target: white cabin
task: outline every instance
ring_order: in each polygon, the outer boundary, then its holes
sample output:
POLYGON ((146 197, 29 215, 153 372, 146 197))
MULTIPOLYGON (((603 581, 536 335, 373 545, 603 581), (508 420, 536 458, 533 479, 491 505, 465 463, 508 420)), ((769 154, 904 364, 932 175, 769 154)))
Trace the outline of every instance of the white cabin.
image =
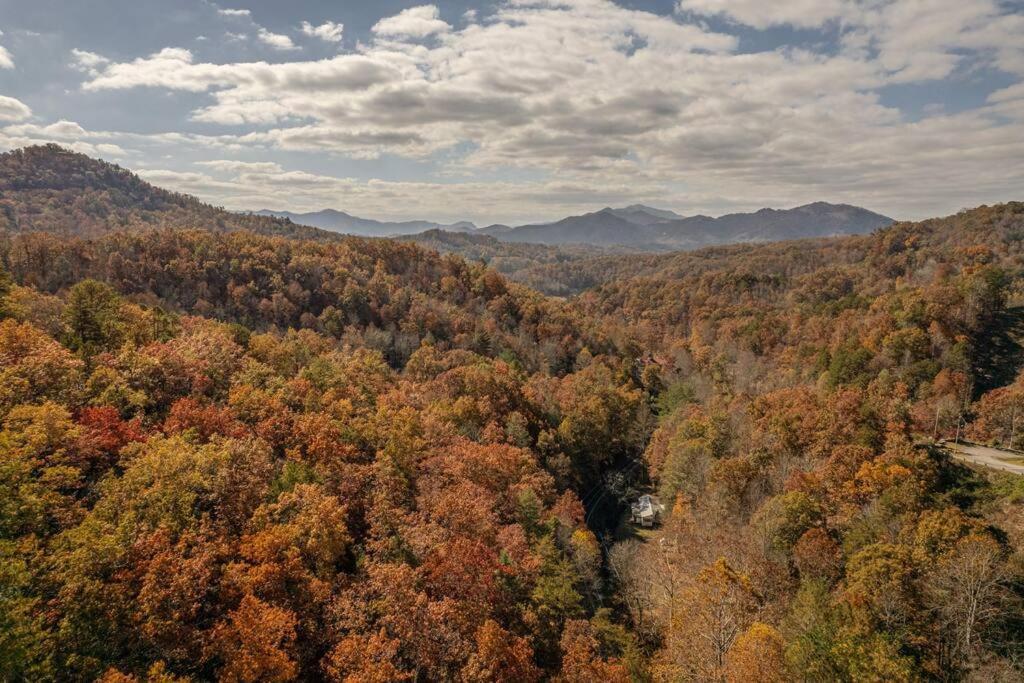
POLYGON ((664 506, 651 496, 646 494, 639 497, 636 503, 631 504, 631 521, 636 524, 646 528, 650 528, 655 526, 659 522, 664 511, 664 506))

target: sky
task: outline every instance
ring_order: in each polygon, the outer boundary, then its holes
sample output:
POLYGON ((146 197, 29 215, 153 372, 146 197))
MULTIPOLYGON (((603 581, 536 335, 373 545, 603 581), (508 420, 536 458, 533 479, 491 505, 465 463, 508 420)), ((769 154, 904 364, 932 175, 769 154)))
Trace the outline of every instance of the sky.
POLYGON ((819 200, 860 205, 902 220, 944 215, 976 205, 1024 198, 1024 0, 459 0, 427 5, 395 0, 88 0, 0 0, 0 151, 52 141, 132 169, 151 182, 235 210, 270 209, 308 211, 330 207, 373 218, 520 224, 637 202, 692 215, 788 207, 819 200))

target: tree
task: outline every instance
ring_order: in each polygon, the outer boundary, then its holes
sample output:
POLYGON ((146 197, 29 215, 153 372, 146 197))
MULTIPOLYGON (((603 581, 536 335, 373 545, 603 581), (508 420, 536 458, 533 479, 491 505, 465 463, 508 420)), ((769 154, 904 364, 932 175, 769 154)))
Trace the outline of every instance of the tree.
POLYGON ((988 536, 973 534, 960 539, 953 548, 940 559, 937 567, 928 573, 926 581, 926 598, 928 606, 935 614, 947 640, 952 663, 959 668, 965 669, 975 662, 979 654, 987 628, 1001 613, 1009 598, 1006 583, 1009 577, 1003 551, 997 542, 988 536))
POLYGON ((725 680, 729 683, 744 683, 755 680, 767 683, 782 683, 790 679, 787 673, 784 655, 784 642, 781 635, 772 626, 756 621, 742 634, 738 637, 727 653, 724 674, 725 680))
POLYGON ((880 628, 890 632, 898 632, 914 618, 917 607, 913 582, 914 568, 908 548, 888 543, 875 543, 864 548, 851 557, 847 564, 845 595, 862 627, 869 629, 880 628))
POLYGON ((827 531, 819 527, 815 527, 806 531, 798 540, 793 548, 793 562, 802 577, 810 579, 821 579, 827 582, 832 582, 839 578, 842 567, 842 552, 840 547, 827 531))
POLYGON ((542 671, 533 663, 533 653, 526 639, 514 635, 508 632, 493 620, 487 620, 476 632, 476 646, 473 653, 460 673, 461 679, 467 683, 483 683, 487 682, 502 683, 530 683, 540 680, 542 671))
POLYGON ((324 669, 330 680, 348 683, 393 683, 413 679, 413 673, 404 669, 399 657, 400 643, 388 637, 386 630, 382 629, 369 635, 354 634, 346 637, 337 643, 325 658, 324 669))
POLYGON ((271 681, 276 682, 293 680, 299 672, 291 653, 296 636, 295 628, 296 618, 290 611, 272 606, 250 595, 245 595, 236 609, 230 613, 227 620, 217 625, 213 631, 212 650, 224 663, 219 672, 220 680, 247 683, 259 681, 271 681))
MULTIPOLYGON (((166 664, 162 661, 158 661, 149 667, 144 677, 141 679, 142 683, 188 683, 191 679, 184 677, 178 677, 168 672, 166 664)), ((98 679, 98 683, 140 683, 139 677, 125 674, 114 668, 110 668, 98 679)))
POLYGON ((12 282, 10 276, 4 268, 0 265, 0 320, 10 316, 11 314, 10 306, 8 299, 12 289, 12 282))
POLYGON ((540 655, 542 663, 551 663, 555 658, 553 644, 557 642, 566 620, 577 618, 583 615, 582 598, 575 588, 577 576, 571 564, 559 554, 553 543, 545 538, 540 553, 543 559, 540 575, 537 579, 531 597, 532 608, 535 615, 534 636, 534 648, 540 655))
POLYGON ((576 573, 580 578, 580 582, 591 604, 595 604, 598 599, 601 586, 601 564, 602 558, 600 546, 594 534, 588 529, 576 529, 570 539, 570 552, 576 573))
POLYGON ((64 316, 69 332, 69 346, 87 358, 103 350, 114 350, 119 346, 124 333, 120 312, 121 302, 117 293, 108 285, 95 280, 83 280, 69 290, 64 316))
POLYGON ((19 542, 0 540, 0 680, 49 680, 54 673, 52 636, 47 629, 42 598, 36 594, 34 573, 31 567, 38 551, 36 544, 30 541, 19 542))
POLYGON ((126 579, 119 587, 122 591, 131 591, 130 621, 142 647, 170 663, 187 670, 204 661, 204 645, 208 636, 206 623, 219 613, 218 583, 220 567, 228 555, 227 548, 218 539, 196 534, 186 534, 175 541, 164 528, 138 538, 125 557, 126 579))
POLYGON ((800 674, 805 680, 817 682, 844 680, 848 678, 845 663, 845 637, 842 632, 844 617, 842 606, 833 605, 826 583, 818 579, 804 579, 801 584, 789 607, 788 612, 783 620, 783 631, 786 635, 787 646, 785 656, 791 670, 800 674))
POLYGON ((719 558, 716 562, 702 569, 694 581, 680 593, 666 639, 666 645, 660 656, 661 662, 660 671, 669 678, 677 677, 714 680, 721 676, 726 662, 726 657, 738 636, 746 630, 752 622, 759 598, 748 577, 732 568, 724 558, 719 558))
POLYGON ((75 465, 74 446, 78 431, 66 409, 56 403, 49 402, 38 406, 25 405, 16 407, 7 414, 0 434, 0 539, 13 539, 26 534, 46 535, 53 530, 72 525, 77 519, 74 494, 80 485, 80 471, 75 465))
POLYGON ((83 363, 57 342, 29 323, 20 323, 10 319, 0 321, 0 417, 17 404, 51 400, 73 406, 77 401, 79 388, 82 383, 83 363))
POLYGON ((558 683, 589 683, 593 681, 601 681, 609 683, 625 683, 630 680, 624 668, 618 661, 602 659, 598 651, 599 645, 590 623, 584 620, 570 620, 566 622, 561 641, 562 660, 560 672, 554 680, 558 683))
POLYGON ((805 493, 800 491, 793 491, 769 499, 755 514, 752 523, 759 530, 766 547, 786 556, 790 554, 794 545, 805 532, 821 522, 823 515, 820 504, 805 493))

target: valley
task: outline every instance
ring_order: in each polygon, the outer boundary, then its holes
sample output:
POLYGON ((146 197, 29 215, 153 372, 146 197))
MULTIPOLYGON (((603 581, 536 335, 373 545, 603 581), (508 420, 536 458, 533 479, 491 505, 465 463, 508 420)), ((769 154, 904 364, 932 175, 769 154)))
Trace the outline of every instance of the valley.
POLYGON ((943 218, 873 227, 869 234, 726 245, 664 253, 623 254, 619 245, 544 246, 439 230, 397 240, 346 236, 276 217, 240 216, 149 185, 130 172, 50 145, 0 154, 0 448, 1 676, 11 679, 190 680, 809 680, 1012 680, 1019 660, 1024 477, 965 466, 919 435, 960 436, 1001 449, 1023 447, 1024 381, 1016 364, 1024 203, 983 206, 943 218), (651 491, 666 505, 661 524, 638 539, 614 533, 631 502, 651 491))

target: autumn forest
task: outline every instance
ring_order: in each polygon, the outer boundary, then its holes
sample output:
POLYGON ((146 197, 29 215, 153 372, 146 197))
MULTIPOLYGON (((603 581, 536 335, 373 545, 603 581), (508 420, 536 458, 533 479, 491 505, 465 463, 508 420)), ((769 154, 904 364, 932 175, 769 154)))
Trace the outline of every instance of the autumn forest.
POLYGON ((921 222, 900 222, 864 235, 638 254, 474 240, 436 233, 411 240, 348 237, 275 218, 229 212, 150 185, 125 169, 49 144, 0 154, 0 680, 138 682, 225 681, 559 681, 1020 681, 1024 675, 1024 477, 955 460, 942 439, 1024 450, 1024 202, 984 206, 921 222), (629 523, 630 503, 645 493, 665 505, 659 525, 647 530, 629 523))

